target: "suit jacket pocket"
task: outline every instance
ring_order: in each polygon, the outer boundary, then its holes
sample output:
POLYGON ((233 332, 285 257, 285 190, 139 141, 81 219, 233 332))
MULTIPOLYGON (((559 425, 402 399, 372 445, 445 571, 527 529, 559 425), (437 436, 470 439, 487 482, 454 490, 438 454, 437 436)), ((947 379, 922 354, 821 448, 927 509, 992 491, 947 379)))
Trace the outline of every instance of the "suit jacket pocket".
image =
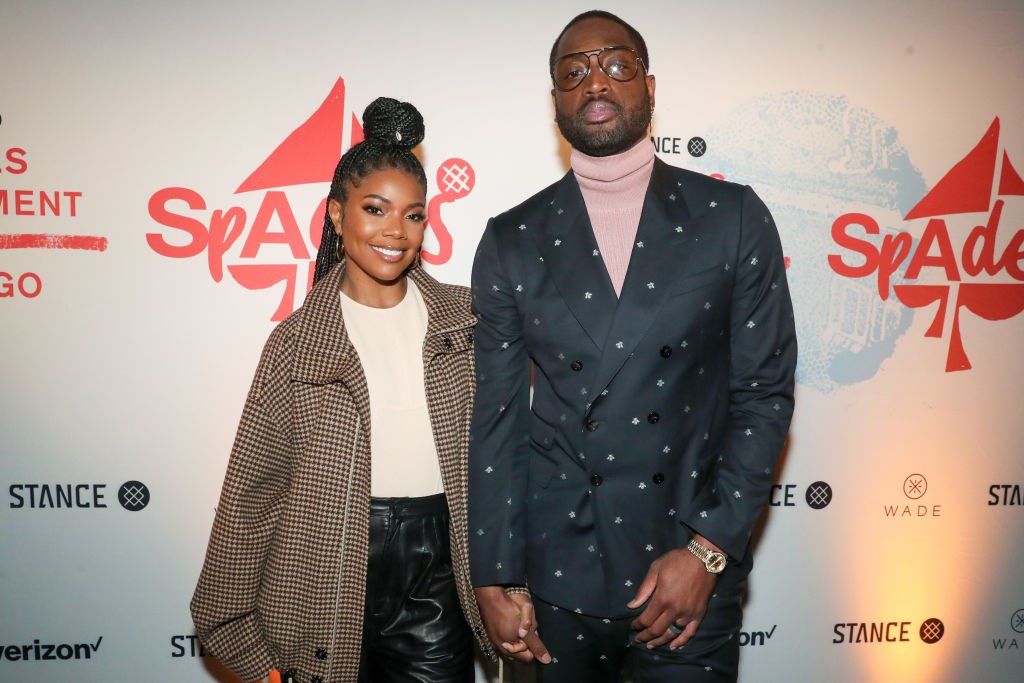
POLYGON ((706 269, 681 278, 675 281, 668 292, 668 296, 675 296, 693 291, 724 280, 727 274, 723 267, 719 265, 716 265, 706 269))

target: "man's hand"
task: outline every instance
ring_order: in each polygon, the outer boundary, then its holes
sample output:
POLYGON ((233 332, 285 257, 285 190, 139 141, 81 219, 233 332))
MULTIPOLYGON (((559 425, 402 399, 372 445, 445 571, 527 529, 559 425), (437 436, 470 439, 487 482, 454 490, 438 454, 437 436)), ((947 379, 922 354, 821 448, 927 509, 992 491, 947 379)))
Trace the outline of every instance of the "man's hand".
MULTIPOLYGON (((684 548, 670 551, 655 560, 651 565, 633 600, 627 606, 632 609, 638 607, 649 600, 646 608, 632 623, 632 627, 641 632, 635 637, 638 641, 647 643, 647 648, 655 648, 670 642, 669 649, 674 650, 684 644, 694 635, 706 612, 708 602, 713 591, 717 576, 708 572, 703 562, 684 548)), ((718 550, 715 546, 698 535, 697 540, 703 545, 718 550)))
POLYGON ((551 658, 537 632, 533 605, 529 596, 524 594, 506 595, 502 586, 487 586, 475 588, 474 590, 488 638, 497 651, 521 662, 539 661, 545 664, 550 663, 551 658))

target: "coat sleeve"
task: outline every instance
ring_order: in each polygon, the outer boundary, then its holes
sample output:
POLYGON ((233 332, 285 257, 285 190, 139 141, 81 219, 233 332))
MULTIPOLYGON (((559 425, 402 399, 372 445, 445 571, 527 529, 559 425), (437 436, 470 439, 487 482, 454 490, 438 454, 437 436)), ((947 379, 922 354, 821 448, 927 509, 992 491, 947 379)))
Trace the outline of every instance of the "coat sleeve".
POLYGON ((275 350, 279 327, 265 348, 245 405, 230 457, 201 574, 191 604, 191 611, 198 636, 205 648, 245 681, 263 679, 273 667, 276 659, 266 643, 257 604, 263 569, 270 543, 291 479, 291 446, 271 405, 282 406, 281 400, 269 401, 275 395, 282 396, 287 379, 275 350))
POLYGON ((791 422, 797 347, 792 306, 786 278, 784 259, 777 230, 768 209, 748 186, 743 193, 739 245, 735 260, 735 276, 730 313, 730 348, 729 407, 726 429, 714 471, 698 494, 696 502, 683 508, 691 510, 684 523, 720 547, 736 561, 744 558, 753 527, 769 495, 776 467, 791 422))
POLYGON ((524 585, 526 581, 525 556, 525 512, 527 476, 530 381, 530 368, 516 295, 499 253, 495 224, 492 219, 482 236, 474 262, 472 278, 473 309, 478 319, 474 346, 477 377, 477 391, 474 403, 469 454, 469 518, 471 575, 474 586, 506 584, 524 585))

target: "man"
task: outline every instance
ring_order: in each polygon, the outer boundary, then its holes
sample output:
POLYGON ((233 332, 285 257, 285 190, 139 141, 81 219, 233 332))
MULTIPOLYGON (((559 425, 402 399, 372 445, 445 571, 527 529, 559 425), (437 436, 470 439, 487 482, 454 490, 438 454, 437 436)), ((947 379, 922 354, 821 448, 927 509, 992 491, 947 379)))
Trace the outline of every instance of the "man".
POLYGON ((478 382, 470 449, 470 552, 472 575, 489 639, 515 659, 542 661, 537 674, 542 682, 616 681, 628 654, 635 681, 724 681, 736 679, 742 590, 751 565, 748 546, 753 525, 767 499, 791 417, 796 341, 779 237, 770 214, 751 189, 672 167, 655 159, 649 131, 655 93, 646 46, 640 34, 616 16, 592 10, 573 19, 555 42, 550 61, 557 124, 572 148, 571 173, 489 223, 479 246, 473 274, 478 382))

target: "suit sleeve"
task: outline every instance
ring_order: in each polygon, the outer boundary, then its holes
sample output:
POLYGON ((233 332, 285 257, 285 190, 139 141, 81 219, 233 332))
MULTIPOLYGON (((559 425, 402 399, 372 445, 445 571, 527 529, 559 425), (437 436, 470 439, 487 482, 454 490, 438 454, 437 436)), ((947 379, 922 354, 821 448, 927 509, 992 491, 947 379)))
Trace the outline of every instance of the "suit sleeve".
POLYGON ((525 584, 525 516, 530 398, 530 370, 515 287, 508 277, 499 253, 498 242, 493 219, 482 236, 474 262, 472 278, 473 309, 478 319, 474 343, 477 378, 469 454, 469 481, 470 557, 472 581, 475 586, 525 584))
POLYGON ((748 186, 742 197, 741 232, 735 262, 735 278, 730 313, 730 342, 729 411, 717 467, 702 489, 685 523, 720 547, 736 561, 744 558, 753 527, 769 495, 776 467, 791 422, 797 347, 792 307, 781 244, 774 222, 767 208, 748 186))
POLYGON ((273 387, 287 381, 275 369, 274 338, 273 334, 263 355, 245 405, 231 454, 216 513, 204 563, 191 604, 191 610, 197 633, 205 648, 245 681, 263 679, 274 666, 274 657, 266 644, 257 604, 263 568, 273 532, 289 487, 291 454, 289 443, 268 407, 267 395, 273 387))

